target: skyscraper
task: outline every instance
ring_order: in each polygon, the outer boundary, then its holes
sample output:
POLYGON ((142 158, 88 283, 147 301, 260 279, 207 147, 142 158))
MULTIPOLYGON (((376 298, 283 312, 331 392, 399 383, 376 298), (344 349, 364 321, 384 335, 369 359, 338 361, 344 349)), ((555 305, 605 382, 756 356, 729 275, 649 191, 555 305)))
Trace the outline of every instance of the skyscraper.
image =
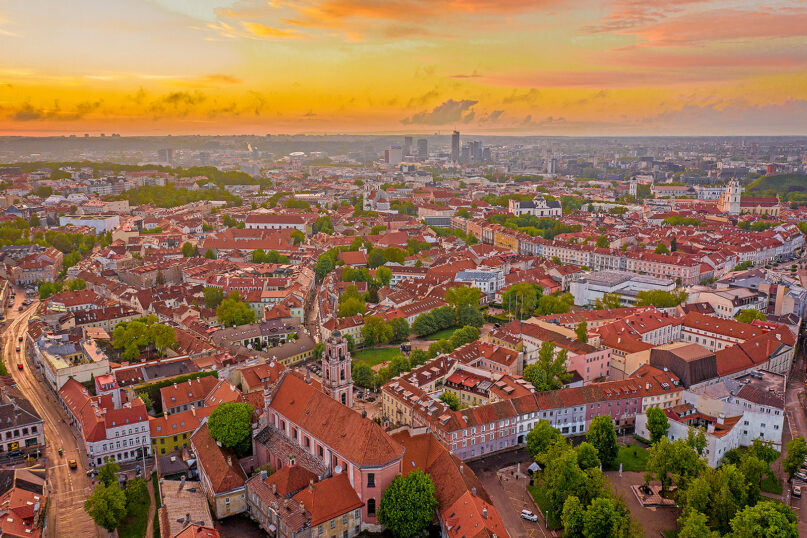
POLYGON ((413 155, 412 154, 413 138, 410 136, 404 136, 403 155, 406 157, 413 155))
POLYGON ((428 157, 428 139, 417 139, 417 148, 418 158, 421 160, 426 160, 428 157))
POLYGON ((459 131, 454 131, 451 138, 451 149, 450 160, 455 163, 459 163, 460 157, 460 135, 459 131))

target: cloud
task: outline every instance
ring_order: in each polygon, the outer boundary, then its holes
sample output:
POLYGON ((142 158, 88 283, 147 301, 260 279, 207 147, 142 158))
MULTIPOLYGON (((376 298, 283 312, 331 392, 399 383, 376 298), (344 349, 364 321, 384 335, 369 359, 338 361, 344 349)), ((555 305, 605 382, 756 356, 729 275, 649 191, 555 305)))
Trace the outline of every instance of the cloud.
POLYGON ((788 99, 780 103, 762 104, 750 104, 743 101, 717 102, 700 105, 688 103, 680 107, 662 112, 640 120, 644 127, 653 127, 674 133, 683 134, 766 134, 803 134, 807 119, 807 100, 797 99, 788 99))
POLYGON ((461 79, 478 78, 482 76, 475 70, 470 74, 460 74, 450 75, 450 77, 448 78, 461 79))
POLYGON ((425 105, 429 102, 439 97, 439 93, 438 88, 433 88, 433 89, 417 97, 410 98, 407 104, 407 108, 419 107, 425 105))
POLYGON ((209 74, 201 77, 201 82, 205 83, 214 84, 218 84, 222 85, 226 84, 233 85, 243 83, 240 79, 234 76, 223 74, 209 74))
POLYGON ((9 119, 16 122, 26 122, 44 120, 71 121, 79 120, 96 111, 100 108, 102 101, 84 101, 77 103, 73 109, 67 110, 63 110, 60 105, 58 99, 49 107, 36 107, 27 101, 15 108, 9 106, 6 116, 9 119))
POLYGON ((517 90, 513 90, 513 94, 502 99, 502 104, 528 103, 532 103, 540 97, 541 92, 535 88, 530 88, 528 91, 524 92, 517 90))
POLYGON ((498 121, 502 116, 504 114, 504 110, 495 110, 487 114, 486 114, 479 118, 478 123, 481 124, 490 123, 494 123, 498 121))
POLYGON ((581 29, 581 33, 591 34, 596 33, 621 32, 636 27, 656 22, 679 12, 689 5, 704 3, 710 0, 620 0, 614 3, 614 10, 600 20, 598 24, 585 26, 581 29))
POLYGON ((244 29, 250 37, 261 39, 270 39, 287 38, 298 39, 302 36, 297 31, 277 28, 254 22, 242 21, 241 24, 244 29))
POLYGON ((463 113, 470 110, 479 101, 471 100, 461 100, 457 101, 450 99, 435 107, 430 111, 422 111, 400 121, 407 126, 411 124, 430 125, 441 125, 463 120, 463 113))

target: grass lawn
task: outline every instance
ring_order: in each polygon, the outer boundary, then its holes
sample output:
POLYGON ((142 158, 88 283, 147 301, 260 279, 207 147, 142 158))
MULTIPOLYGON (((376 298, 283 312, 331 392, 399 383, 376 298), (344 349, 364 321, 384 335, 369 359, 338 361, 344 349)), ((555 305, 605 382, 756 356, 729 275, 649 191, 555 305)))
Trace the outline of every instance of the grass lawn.
POLYGON ((385 348, 369 348, 358 351, 352 354, 353 361, 358 362, 362 362, 372 367, 380 363, 391 360, 400 354, 400 348, 396 346, 385 348))
POLYGON ((423 338, 428 341, 435 341, 443 339, 449 339, 452 335, 459 327, 453 327, 451 328, 444 329, 423 338))
POLYGON ((648 450, 638 445, 632 444, 625 446, 620 446, 617 461, 614 467, 617 471, 619 469, 619 465, 621 462, 623 471, 645 471, 648 457, 648 450))
MULTIPOLYGON (((536 484, 532 486, 527 486, 527 490, 532 496, 536 503, 544 515, 546 513, 549 506, 549 501, 546 494, 548 492, 544 486, 536 484)), ((549 513, 549 526, 553 529, 560 529, 562 526, 560 520, 560 514, 549 513)))
POLYGON ((776 474, 772 473, 762 480, 761 485, 761 490, 765 492, 778 495, 782 495, 782 487, 781 483, 775 475, 776 474))

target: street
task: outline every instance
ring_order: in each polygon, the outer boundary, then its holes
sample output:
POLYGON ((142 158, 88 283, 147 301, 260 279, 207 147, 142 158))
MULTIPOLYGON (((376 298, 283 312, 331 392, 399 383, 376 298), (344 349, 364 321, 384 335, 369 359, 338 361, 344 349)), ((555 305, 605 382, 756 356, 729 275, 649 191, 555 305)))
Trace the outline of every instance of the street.
MULTIPOLYGON (((796 357, 795 363, 787 382, 785 405, 788 426, 783 433, 782 443, 783 447, 791 438, 807 434, 807 417, 798 395, 803 392, 805 379, 803 351, 799 350, 796 357)), ((802 498, 790 497, 790 504, 796 512, 799 518, 798 526, 799 536, 807 536, 807 497, 803 496, 802 498)), ((785 481, 783 492, 786 501, 788 490, 791 485, 785 481)))
MULTIPOLYGON (((22 312, 17 312, 16 302, 9 310, 9 323, 4 333, 4 354, 6 365, 19 390, 32 404, 44 421, 46 445, 45 456, 47 462, 50 500, 48 504, 46 536, 99 536, 98 529, 83 508, 84 501, 92 489, 91 481, 86 475, 87 469, 84 452, 71 429, 64 420, 65 416, 54 395, 26 355, 28 319, 32 316, 39 302, 35 302, 22 312), (70 458, 78 462, 78 469, 71 471, 66 464, 70 458), (58 447, 63 448, 63 456, 58 456, 58 447), (17 363, 23 363, 23 370, 18 370, 17 363), (15 351, 19 344, 20 352, 15 351)), ((16 300, 21 301, 25 294, 18 290, 16 300)))

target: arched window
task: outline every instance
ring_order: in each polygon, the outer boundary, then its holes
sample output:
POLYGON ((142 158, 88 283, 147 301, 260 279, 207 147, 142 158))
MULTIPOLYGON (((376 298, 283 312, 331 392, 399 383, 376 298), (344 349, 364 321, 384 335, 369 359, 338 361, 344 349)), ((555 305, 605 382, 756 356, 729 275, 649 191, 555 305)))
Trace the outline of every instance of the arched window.
POLYGON ((346 369, 342 368, 340 374, 340 380, 344 381, 345 379, 345 370, 346 369))
POLYGON ((367 505, 368 515, 373 516, 375 515, 376 509, 376 503, 375 499, 371 498, 367 501, 367 505))
POLYGON ((346 405, 346 393, 343 392, 341 395, 341 403, 344 405, 346 405))

